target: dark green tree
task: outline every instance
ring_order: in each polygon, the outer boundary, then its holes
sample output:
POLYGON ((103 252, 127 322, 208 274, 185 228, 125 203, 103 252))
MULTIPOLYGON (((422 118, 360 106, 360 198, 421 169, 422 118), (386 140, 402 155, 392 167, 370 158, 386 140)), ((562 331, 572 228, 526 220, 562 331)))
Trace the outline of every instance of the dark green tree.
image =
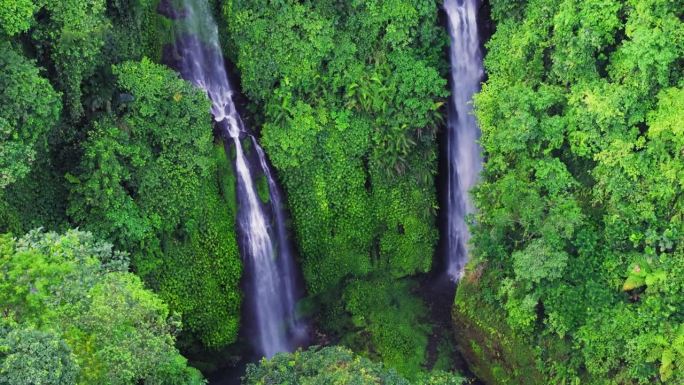
POLYGON ((55 80, 65 97, 65 106, 71 118, 75 121, 83 116, 84 112, 82 101, 84 80, 93 75, 98 66, 107 60, 100 54, 111 26, 111 22, 106 16, 106 0, 61 0, 59 1, 35 1, 47 13, 47 20, 38 24, 33 32, 33 37, 40 52, 48 58, 54 66, 59 75, 55 80))
POLYGON ((0 190, 4 188, 27 175, 31 169, 39 150, 44 150, 47 142, 46 135, 59 121, 61 109, 60 97, 47 80, 41 76, 39 68, 34 63, 26 58, 8 43, 0 41, 0 66, 3 70, 0 74, 0 190))
POLYGON ((69 346, 58 336, 52 333, 48 333, 33 329, 14 329, 7 328, 7 332, 0 336, 0 384, 7 385, 71 385, 75 383, 78 373, 78 367, 75 362, 75 358, 69 346))

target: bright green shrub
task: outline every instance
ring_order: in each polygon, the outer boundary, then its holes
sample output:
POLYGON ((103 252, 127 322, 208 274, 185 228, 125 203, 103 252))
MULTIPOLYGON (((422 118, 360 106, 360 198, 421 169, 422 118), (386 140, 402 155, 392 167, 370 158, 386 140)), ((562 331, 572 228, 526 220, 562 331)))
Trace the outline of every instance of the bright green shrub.
POLYGON ((128 260, 125 254, 113 251, 111 245, 97 241, 91 234, 73 230, 63 235, 34 231, 18 240, 6 235, 0 236, 0 299, 3 325, 9 325, 10 333, 0 337, 0 346, 8 346, 0 350, 0 382, 4 384, 44 383, 55 384, 133 384, 138 382, 165 384, 204 384, 198 371, 188 367, 186 361, 174 347, 174 335, 182 326, 160 298, 145 288, 139 278, 128 271, 128 260), (43 371, 49 365, 50 371, 43 371))
POLYGON ((33 0, 2 0, 0 3, 0 27, 5 34, 10 36, 27 31, 33 22, 33 14, 37 11, 38 7, 33 0))
POLYGON ((0 378, 0 383, 10 385, 29 385, 38 383, 48 385, 71 385, 75 383, 79 368, 75 362, 75 357, 67 344, 55 334, 28 328, 24 329, 5 327, 0 333, 0 378))

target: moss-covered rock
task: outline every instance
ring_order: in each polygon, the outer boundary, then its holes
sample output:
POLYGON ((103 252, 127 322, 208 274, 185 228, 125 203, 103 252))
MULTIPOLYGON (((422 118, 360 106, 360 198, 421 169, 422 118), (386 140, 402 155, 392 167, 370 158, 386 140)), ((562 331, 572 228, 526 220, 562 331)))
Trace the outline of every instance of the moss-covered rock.
POLYGON ((545 384, 544 378, 536 366, 535 353, 531 344, 527 343, 523 338, 515 335, 508 326, 505 319, 505 310, 494 305, 484 297, 479 287, 487 285, 487 281, 495 278, 488 275, 484 264, 470 266, 464 277, 459 283, 452 312, 452 316, 457 342, 457 347, 468 364, 471 371, 481 380, 488 385, 513 384, 528 385, 545 384))

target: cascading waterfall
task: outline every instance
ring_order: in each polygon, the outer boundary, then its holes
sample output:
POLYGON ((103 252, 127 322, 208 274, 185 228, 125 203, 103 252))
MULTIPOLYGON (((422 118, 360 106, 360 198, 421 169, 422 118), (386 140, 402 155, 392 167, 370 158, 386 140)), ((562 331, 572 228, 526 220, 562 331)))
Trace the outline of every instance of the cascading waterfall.
POLYGON ((466 220, 467 215, 475 211, 469 196, 469 191, 477 181, 482 167, 481 151, 478 143, 480 132, 472 110, 472 96, 479 91, 484 74, 477 21, 478 0, 445 0, 444 7, 448 16, 451 45, 450 50, 452 95, 448 121, 447 144, 447 171, 448 175, 447 198, 447 273, 452 280, 456 281, 462 276, 464 266, 468 258, 467 243, 470 238, 466 220))
MULTIPOLYGON (((286 214, 282 204, 282 199, 279 186, 277 185, 268 165, 264 151, 257 142, 255 137, 251 136, 252 141, 257 153, 260 165, 267 179, 270 195, 270 200, 276 228, 276 235, 280 258, 278 259, 280 271, 283 277, 289 277, 283 280, 283 291, 282 293, 285 297, 285 303, 289 304, 293 308, 296 301, 296 287, 294 278, 296 274, 292 249, 285 223, 286 219, 286 214)), ((286 318, 288 329, 295 341, 304 341, 307 332, 306 325, 302 324, 292 313, 286 318)))
MULTIPOLYGON (((258 354, 269 358, 278 352, 291 351, 305 339, 306 327, 295 316, 296 290, 294 259, 285 224, 285 216, 280 191, 270 169, 264 153, 255 137, 248 132, 234 104, 232 90, 219 44, 218 30, 206 0, 185 0, 179 17, 174 55, 175 65, 182 77, 206 91, 212 103, 211 112, 217 125, 232 144, 235 152, 235 163, 238 203, 238 229, 243 257, 246 267, 246 296, 253 310, 254 329, 257 334, 255 348, 258 354), (261 202, 254 181, 256 173, 265 177, 268 183, 270 198, 268 203, 261 202), (243 140, 251 141, 251 147, 255 150, 257 159, 250 158, 243 147, 243 140)), ((246 324, 253 319, 245 319, 246 324)))

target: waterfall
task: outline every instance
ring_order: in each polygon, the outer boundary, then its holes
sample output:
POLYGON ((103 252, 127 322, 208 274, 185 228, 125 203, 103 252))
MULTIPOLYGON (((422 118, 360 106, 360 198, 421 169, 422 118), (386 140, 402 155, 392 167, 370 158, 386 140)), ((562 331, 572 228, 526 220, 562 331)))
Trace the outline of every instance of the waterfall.
POLYGON ((477 181, 482 167, 481 151, 478 143, 480 132, 472 110, 472 96, 480 90, 480 84, 484 75, 477 22, 478 0, 445 0, 444 7, 448 16, 450 39, 451 81, 452 95, 448 121, 447 144, 447 171, 448 175, 447 198, 447 242, 446 257, 447 273, 452 280, 456 281, 462 276, 464 266, 468 258, 467 244, 469 239, 469 233, 465 217, 475 211, 469 196, 469 191, 477 181))
POLYGON ((291 351, 305 339, 306 327, 295 316, 296 290, 294 258, 285 223, 286 217, 279 188, 271 171, 264 152, 254 136, 246 129, 233 100, 233 90, 229 81, 219 43, 218 30, 206 0, 183 0, 183 8, 178 14, 182 15, 177 22, 177 34, 173 57, 176 62, 173 66, 178 69, 184 79, 205 90, 211 101, 211 114, 226 139, 234 147, 238 205, 237 226, 242 254, 246 267, 246 295, 252 315, 242 320, 256 332, 255 349, 260 356, 270 357, 279 352, 291 351), (266 178, 270 194, 268 203, 262 202, 256 189, 255 180, 257 174, 266 178), (246 153, 249 149, 243 148, 243 139, 256 152, 256 158, 246 153))

